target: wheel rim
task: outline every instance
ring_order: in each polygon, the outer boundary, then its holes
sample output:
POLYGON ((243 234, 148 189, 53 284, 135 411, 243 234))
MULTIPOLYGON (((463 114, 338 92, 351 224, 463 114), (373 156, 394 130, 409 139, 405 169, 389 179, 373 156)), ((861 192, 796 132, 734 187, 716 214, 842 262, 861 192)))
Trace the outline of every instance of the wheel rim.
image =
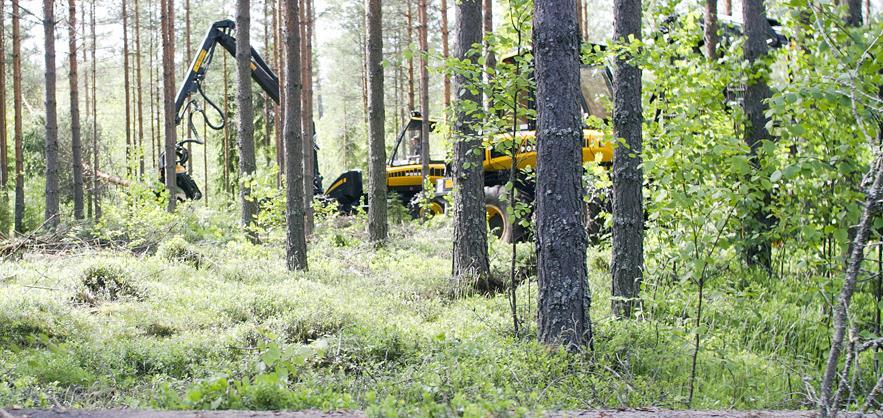
POLYGON ((501 238, 505 231, 506 224, 504 216, 501 209, 499 207, 491 205, 486 205, 487 220, 488 226, 488 230, 497 237, 501 238))

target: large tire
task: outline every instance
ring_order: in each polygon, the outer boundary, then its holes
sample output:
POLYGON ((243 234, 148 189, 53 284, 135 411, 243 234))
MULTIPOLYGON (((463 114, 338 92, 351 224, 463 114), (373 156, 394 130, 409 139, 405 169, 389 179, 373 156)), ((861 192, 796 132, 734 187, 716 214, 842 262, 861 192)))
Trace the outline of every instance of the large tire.
POLYGON ((520 225, 512 225, 510 217, 507 211, 508 207, 506 196, 507 190, 501 185, 495 186, 488 186, 484 188, 485 203, 487 218, 488 231, 500 239, 508 243, 519 241, 527 236, 525 228, 520 225))
POLYGON ((442 197, 435 197, 430 201, 428 205, 422 205, 420 192, 411 199, 408 205, 408 211, 412 219, 428 219, 441 214, 445 213, 447 202, 442 197))

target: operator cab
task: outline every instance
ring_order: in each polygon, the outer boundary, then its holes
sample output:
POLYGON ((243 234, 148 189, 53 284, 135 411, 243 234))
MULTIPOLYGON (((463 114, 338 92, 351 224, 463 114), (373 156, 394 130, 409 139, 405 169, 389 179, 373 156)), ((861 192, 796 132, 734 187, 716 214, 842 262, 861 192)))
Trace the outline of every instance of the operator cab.
MULTIPOLYGON (((388 166, 393 167, 397 167, 422 164, 421 154, 421 150, 422 145, 420 140, 424 119, 419 111, 412 111, 409 120, 406 122, 397 136, 395 146, 388 162, 388 166)), ((434 133, 436 122, 429 120, 429 131, 430 153, 442 150, 440 137, 434 133)), ((443 163, 444 155, 430 155, 430 162, 436 162, 443 163)))

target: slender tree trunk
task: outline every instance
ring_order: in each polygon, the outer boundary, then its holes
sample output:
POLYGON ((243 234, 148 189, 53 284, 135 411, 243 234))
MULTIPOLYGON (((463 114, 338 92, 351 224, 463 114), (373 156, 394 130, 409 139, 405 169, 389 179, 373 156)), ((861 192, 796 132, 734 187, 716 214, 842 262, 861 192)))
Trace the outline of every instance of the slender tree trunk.
MULTIPOLYGON (((237 0, 236 6, 236 25, 237 29, 236 46, 237 108, 239 115, 238 135, 239 159, 239 170, 242 178, 249 178, 255 174, 256 168, 254 145, 254 112, 252 100, 250 44, 250 0, 237 0)), ((257 233, 250 228, 257 213, 257 203, 251 198, 251 187, 248 182, 241 182, 240 187, 240 203, 242 208, 241 223, 246 229, 249 238, 253 243, 258 241, 257 233)), ((297 30, 296 26, 287 30, 297 30)))
POLYGON ((47 228, 55 228, 59 223, 59 193, 58 140, 56 89, 55 17, 53 0, 44 0, 43 5, 44 52, 45 70, 45 156, 46 160, 45 173, 45 219, 47 228))
MULTIPOLYGON (((441 26, 441 40, 442 56, 446 62, 450 55, 449 48, 449 33, 448 10, 448 5, 447 0, 440 0, 441 26)), ((449 73, 445 71, 443 78, 443 104, 445 111, 449 108, 451 101, 451 78, 449 73)))
MULTIPOLYGON (((408 64, 408 112, 412 111, 416 109, 415 100, 414 65, 413 54, 409 54, 407 60, 408 64)), ((407 21, 407 44, 409 50, 413 51, 413 31, 414 27, 413 10, 413 0, 406 0, 407 6, 407 11, 406 15, 407 21)))
POLYGON ((23 222, 25 208, 24 193, 23 139, 22 114, 22 83, 21 60, 21 36, 20 23, 21 9, 19 5, 19 0, 12 0, 13 52, 13 78, 14 100, 14 136, 15 158, 15 188, 14 231, 19 234, 24 233, 23 222))
MULTIPOLYGON (((763 0, 744 0, 742 8, 744 27, 746 38, 743 48, 744 57, 752 66, 752 70, 761 73, 758 77, 749 77, 744 96, 743 106, 746 117, 744 134, 744 140, 751 150, 751 161, 754 168, 760 169, 759 152, 764 141, 770 138, 766 127, 768 120, 766 113, 767 108, 766 101, 772 96, 766 80, 768 69, 758 68, 758 64, 762 65, 763 58, 767 55, 766 35, 770 29, 768 24, 763 0)), ((765 189, 763 200, 750 218, 744 228, 748 234, 745 252, 746 261, 749 266, 760 266, 768 270, 771 268, 771 246, 769 240, 764 235, 773 225, 767 206, 770 200, 770 191, 765 189)))
POLYGON ((874 179, 865 199, 860 220, 851 243, 844 283, 839 294, 833 315, 833 333, 831 341, 831 347, 827 361, 821 385, 820 402, 821 416, 836 416, 838 405, 832 403, 832 397, 835 385, 839 381, 838 365, 849 321, 848 315, 849 305, 857 284, 865 251, 874 222, 881 210, 880 203, 883 198, 883 157, 877 155, 870 172, 874 179))
POLYGON ((304 35, 302 39, 304 53, 301 57, 304 71, 302 75, 303 81, 302 102, 303 134, 304 132, 303 146, 304 194, 305 218, 305 231, 308 236, 312 234, 314 227, 314 216, 312 205, 314 194, 314 166, 315 162, 313 157, 314 137, 313 112, 313 91, 312 86, 313 72, 312 64, 313 50, 312 38, 313 26, 312 17, 313 0, 304 0, 305 7, 303 12, 304 18, 304 35))
POLYGON ((129 48, 128 33, 129 29, 128 22, 128 7, 127 0, 122 0, 121 10, 123 31, 123 61, 124 79, 125 101, 125 117, 126 165, 127 175, 132 176, 133 160, 133 148, 131 130, 131 93, 129 57, 129 48))
MULTIPOLYGON (((230 159, 229 146, 230 142, 229 127, 229 123, 224 123, 223 134, 224 138, 223 143, 223 169, 224 191, 230 192, 230 159)), ((229 83, 229 72, 227 62, 227 55, 223 53, 223 75, 224 79, 223 94, 223 111, 225 118, 229 116, 230 111, 229 104, 229 93, 228 89, 229 83)))
MULTIPOLYGON (((484 279, 489 276, 489 265, 487 245, 487 231, 484 198, 484 184, 482 162, 482 155, 475 151, 483 149, 482 139, 476 129, 478 122, 473 114, 464 110, 470 102, 473 107, 480 106, 481 94, 471 91, 467 86, 470 82, 463 74, 456 74, 453 81, 456 94, 456 110, 454 124, 454 148, 452 168, 453 177, 456 184, 454 190, 454 234, 453 275, 455 280, 484 279)), ((455 5, 455 35, 454 55, 456 59, 468 60, 476 65, 478 57, 466 55, 472 45, 482 41, 482 4, 480 0, 460 0, 455 5)))
POLYGON ((708 60, 713 62, 716 58, 716 50, 718 42, 717 0, 706 0, 704 27, 705 53, 708 60))
MULTIPOLYGON (((279 169, 279 174, 277 177, 277 184, 280 188, 282 184, 282 175, 285 169, 282 120, 285 101, 285 96, 283 93, 280 98, 280 102, 276 107, 274 122, 274 129, 276 133, 275 142, 275 153, 277 166, 279 169)), ((274 58, 276 62, 276 68, 284 68, 284 55, 282 47, 282 31, 283 21, 282 12, 284 5, 284 0, 279 0, 275 9, 273 20, 274 38, 275 36, 274 49, 274 58)), ((282 86, 285 84, 286 75, 284 70, 279 73, 279 85, 282 86)))
POLYGON ((140 7, 139 0, 134 0, 134 5, 135 13, 134 17, 135 37, 135 68, 136 102, 137 128, 136 141, 136 151, 138 158, 139 178, 143 178, 145 167, 143 142, 144 136, 143 111, 142 60, 140 17, 140 7))
MULTIPOLYGON (((82 38, 82 44, 81 48, 82 52, 83 73, 85 113, 87 120, 91 117, 90 80, 88 61, 87 35, 86 24, 86 10, 87 6, 84 2, 80 9, 81 23, 80 31, 82 38)), ((86 219, 93 219, 93 208, 90 189, 89 197, 86 197, 86 219)), ((82 147, 85 151, 84 156, 85 161, 91 161, 91 151, 87 143, 82 147)))
POLYGON ((101 217, 100 194, 99 184, 97 178, 97 173, 100 168, 99 164, 98 141, 97 108, 97 68, 96 51, 97 47, 96 28, 96 6, 97 0, 92 0, 90 9, 91 45, 91 68, 92 92, 91 96, 92 104, 91 108, 92 112, 92 128, 91 132, 92 138, 92 158, 91 193, 92 205, 94 209, 94 218, 97 222, 101 217))
MULTIPOLYGON (((641 70, 627 61, 628 57, 619 56, 615 63, 613 84, 614 96, 614 111, 613 115, 614 137, 625 141, 614 149, 613 174, 613 202, 612 307, 614 315, 620 318, 630 318, 639 301, 643 267, 643 199, 642 188, 643 178, 641 153, 642 143, 641 70)), ((641 40, 641 0, 614 0, 614 39, 625 43, 631 37, 641 40)))
MULTIPOLYGON (((264 139, 263 146, 266 152, 265 157, 268 166, 272 160, 270 154, 272 139, 271 107, 273 102, 265 92, 263 109, 264 115, 264 139)), ((270 0, 263 0, 263 33, 264 53, 270 55, 270 24, 272 17, 270 16, 271 10, 276 10, 270 4, 270 0)), ((273 56, 268 55, 268 58, 273 58, 273 56)), ((275 62, 272 64, 275 66, 275 62)), ((275 67, 280 70, 279 67, 275 67)))
POLYGON ((419 33, 420 61, 419 59, 420 79, 420 92, 421 112, 424 123, 421 124, 421 156, 422 168, 421 170, 423 185, 426 186, 429 178, 429 157, 430 153, 429 146, 430 119, 429 98, 429 84, 428 65, 427 61, 428 57, 428 19, 427 0, 418 0, 419 33))
MULTIPOLYGON (((485 66, 484 79, 486 84, 491 84, 492 74, 496 64, 496 61, 494 53, 489 42, 484 42, 485 66)), ((493 33, 493 0, 483 0, 483 34, 485 37, 489 34, 493 33)), ((485 93, 485 100, 484 104, 487 109, 490 109, 493 105, 492 98, 487 89, 485 93)))
MULTIPOLYGON (((311 61, 312 71, 314 78, 311 82, 313 92, 310 96, 315 96, 316 113, 318 114, 318 120, 322 118, 324 113, 322 96, 321 91, 319 60, 316 59, 311 61)), ((315 30, 317 19, 315 5, 312 0, 310 0, 311 4, 310 10, 311 14, 310 20, 311 28, 311 45, 318 45, 317 31, 315 30)), ((314 161, 313 164, 318 164, 318 161, 314 161)))
POLYGON ((538 274, 539 286, 538 337, 545 344, 562 345, 572 350, 591 342, 592 334, 589 313, 590 300, 588 290, 586 256, 587 239, 584 232, 582 213, 582 160, 581 153, 583 141, 581 113, 579 105, 579 35, 576 21, 574 0, 536 0, 534 6, 534 44, 537 88, 537 184, 536 197, 538 274))
POLYGON ((164 84, 163 95, 164 110, 163 115, 164 124, 165 178, 165 184, 169 194, 168 205, 168 212, 174 212, 176 207, 176 155, 175 150, 176 144, 175 111, 174 107, 175 93, 174 79, 175 75, 174 48, 175 43, 174 22, 174 0, 161 0, 161 21, 163 25, 163 80, 164 84))
MULTIPOLYGON (((158 128, 153 127, 156 119, 156 100, 155 89, 156 85, 154 79, 154 64, 155 50, 154 35, 152 32, 149 37, 150 41, 149 45, 148 72, 149 108, 149 115, 151 146, 151 157, 152 167, 157 167, 157 134, 158 128)), ((153 13, 151 8, 149 8, 149 18, 152 22, 153 13)))
POLYGON ((287 233, 286 258, 289 271, 308 269, 304 226, 303 173, 303 151, 300 107, 301 103, 300 44, 297 1, 289 1, 284 5, 285 19, 285 71, 286 75, 285 94, 286 98, 284 124, 286 178, 286 213, 287 233))
POLYGON ((732 15, 732 0, 723 0, 724 2, 724 14, 731 17, 732 15))
POLYGON ((69 72, 70 94, 71 129, 72 171, 73 183, 74 217, 78 220, 83 219, 84 206, 83 187, 83 170, 81 146, 81 132, 79 107, 77 55, 76 5, 75 0, 69 0, 69 72))
POLYGON ((385 119, 384 96, 384 73, 382 64, 383 56, 382 13, 381 0, 366 0, 367 49, 366 54, 368 71, 369 101, 368 109, 369 113, 368 123, 369 143, 368 157, 369 161, 368 204, 368 227, 370 240, 375 243, 385 241, 388 236, 387 206, 386 155, 384 125, 385 119))
MULTIPOLYGON (((184 38, 186 57, 183 62, 184 66, 182 69, 182 74, 186 74, 187 68, 184 67, 187 65, 188 60, 192 59, 193 55, 191 37, 191 13, 190 0, 185 0, 184 15, 184 38)), ((193 165, 195 158, 190 158, 187 163, 187 172, 191 175, 193 175, 193 165)), ((187 138, 190 136, 189 127, 182 126, 182 134, 183 138, 187 138)), ((187 146, 188 153, 192 156, 194 155, 192 151, 192 143, 188 143, 187 146)))
MULTIPOLYGON (((9 171, 7 134, 6 103, 6 49, 5 32, 6 28, 5 21, 5 3, 0 4, 0 58, 0 93, 0 189, 2 189, 5 197, 8 184, 9 171)), ((3 215, 3 219, 7 219, 6 216, 7 211, 6 200, 4 200, 3 215)), ((8 225, 2 225, 3 229, 0 233, 6 234, 8 225)), ((13 9, 13 13, 18 12, 13 9)))

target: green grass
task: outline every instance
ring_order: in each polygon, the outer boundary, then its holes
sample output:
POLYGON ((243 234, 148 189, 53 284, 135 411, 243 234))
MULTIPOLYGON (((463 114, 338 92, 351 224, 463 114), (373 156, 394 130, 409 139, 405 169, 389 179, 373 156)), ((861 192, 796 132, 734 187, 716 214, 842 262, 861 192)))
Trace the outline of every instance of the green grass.
MULTIPOLYGON (((0 405, 89 407, 320 409, 359 408, 375 415, 449 415, 484 416, 489 413, 606 407, 686 407, 693 334, 694 286, 648 270, 643 320, 614 321, 609 311, 608 251, 593 249, 589 257, 595 351, 572 354, 549 349, 535 342, 536 282, 525 282, 518 288, 519 310, 527 328, 522 335, 513 335, 508 301, 505 295, 462 294, 449 283, 451 236, 449 220, 394 225, 388 246, 376 250, 366 242, 363 219, 324 221, 310 242, 309 273, 288 273, 284 268, 284 245, 273 232, 261 247, 247 244, 237 235, 224 240, 210 221, 202 226, 211 238, 194 240, 201 232, 187 222, 189 242, 176 235, 151 254, 140 255, 125 251, 83 250, 62 255, 26 253, 19 259, 0 262, 0 405), (83 285, 96 271, 114 275, 123 291, 83 300, 83 285)), ((709 284, 694 408, 798 408, 808 405, 802 378, 816 379, 827 344, 828 330, 819 295, 807 291, 806 278, 744 279, 750 285, 735 287, 723 272, 709 284)), ((491 248, 495 273, 504 278, 510 248, 497 242, 491 248)), ((529 259, 530 247, 522 244, 519 259, 529 259)))

